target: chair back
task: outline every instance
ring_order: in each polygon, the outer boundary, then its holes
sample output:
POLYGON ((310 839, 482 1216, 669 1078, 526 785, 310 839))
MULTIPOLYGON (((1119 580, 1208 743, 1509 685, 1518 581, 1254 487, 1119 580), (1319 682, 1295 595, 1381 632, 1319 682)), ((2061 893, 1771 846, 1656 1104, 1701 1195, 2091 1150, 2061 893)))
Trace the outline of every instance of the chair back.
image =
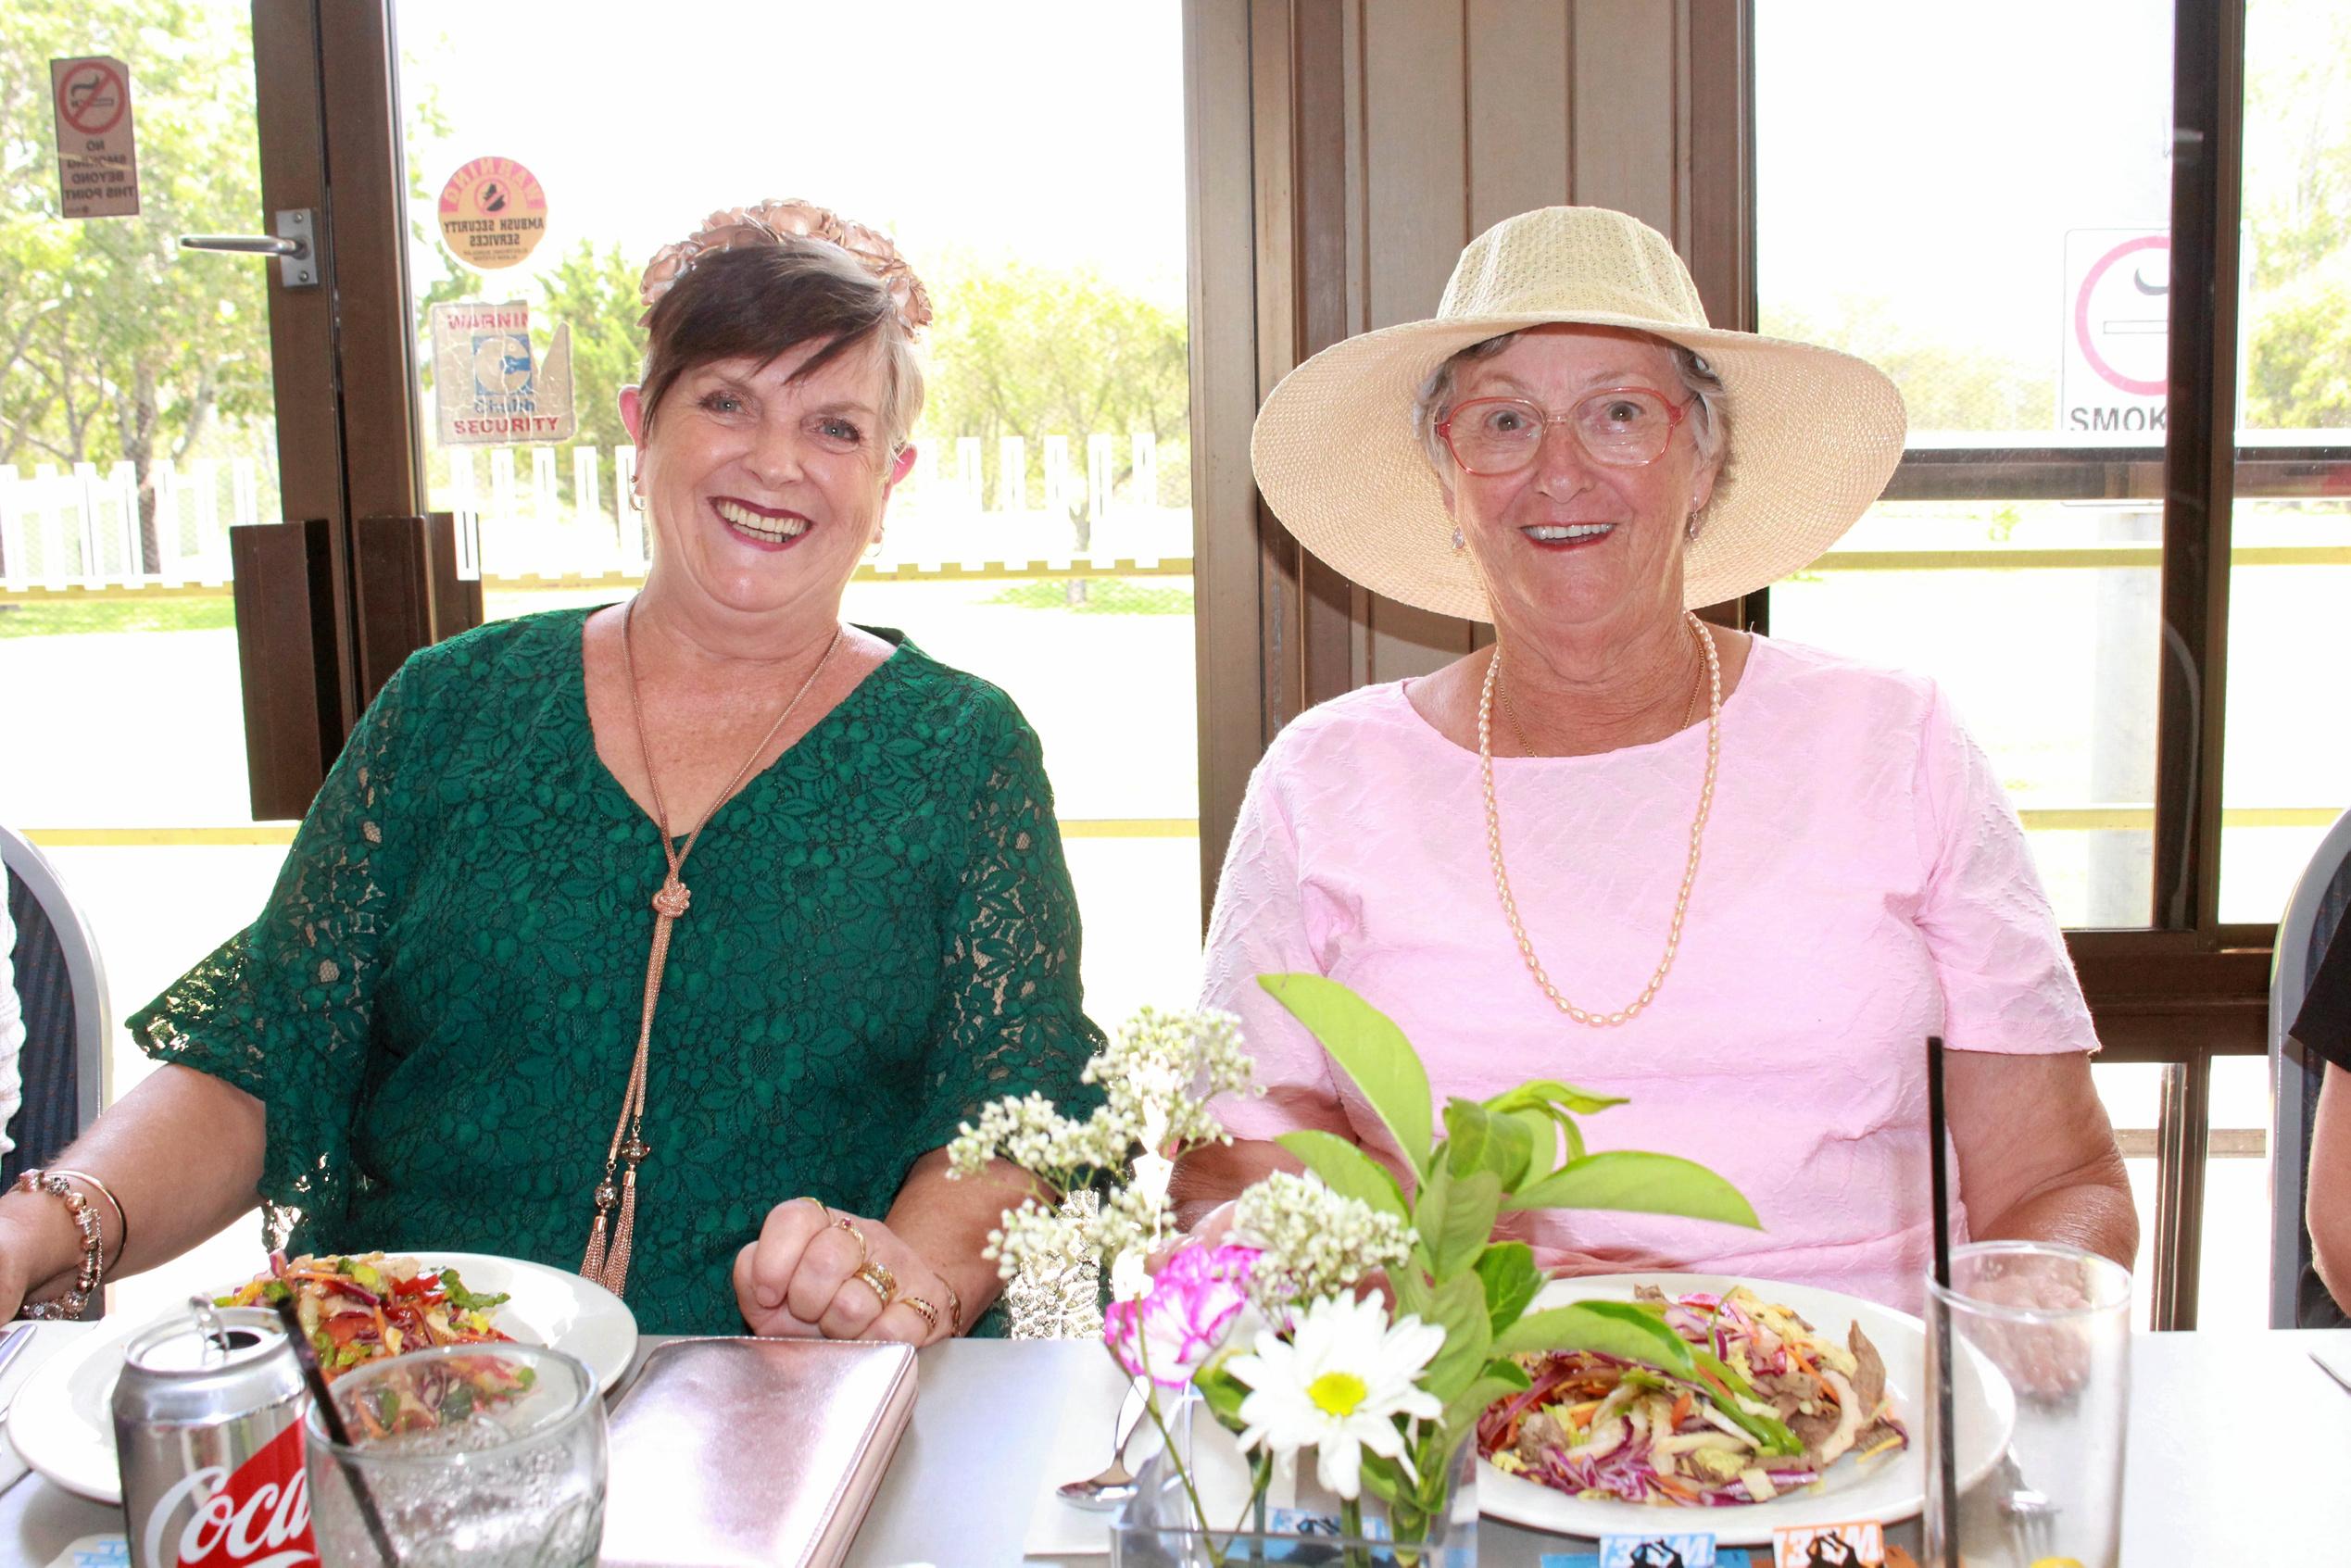
POLYGON ((20 834, 0 825, 0 862, 5 864, 7 908, 16 933, 11 969, 27 1034, 19 1062, 22 1105, 7 1130, 17 1146, 0 1160, 0 1184, 12 1183, 22 1170, 50 1164, 96 1117, 105 1098, 110 1012, 102 963, 92 933, 44 856, 20 834))
POLYGON ((2325 1063, 2288 1037, 2318 965, 2351 905, 2351 811, 2346 811, 2329 828, 2289 897, 2277 935, 2269 1011, 2269 1047, 2273 1112, 2270 1133, 2270 1180, 2272 1217, 2270 1323, 2276 1328, 2342 1326, 2348 1321, 2316 1273, 2306 1221, 2309 1145, 2325 1063))

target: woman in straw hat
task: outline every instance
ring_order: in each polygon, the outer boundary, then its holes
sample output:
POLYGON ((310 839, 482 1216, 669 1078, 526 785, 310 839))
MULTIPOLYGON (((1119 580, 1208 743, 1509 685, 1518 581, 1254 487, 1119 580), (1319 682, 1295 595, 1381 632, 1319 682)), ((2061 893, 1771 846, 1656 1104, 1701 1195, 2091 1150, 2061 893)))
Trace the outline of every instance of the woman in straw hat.
POLYGON ((1930 1245, 1923 1038, 1947 1036, 1961 1236, 2061 1239, 2129 1261, 2137 1227, 2122 1164, 2089 1073, 2093 1026, 2013 809, 1934 684, 1704 623, 1690 609, 1754 590, 1816 559, 1878 496, 1903 450, 1901 397, 1880 370, 1837 352, 1709 327, 1688 274, 1663 236, 1618 212, 1553 207, 1505 220, 1465 249, 1435 318, 1360 335, 1314 356, 1276 388, 1255 425, 1254 469, 1268 503, 1304 545, 1361 584, 1405 603, 1492 623, 1495 641, 1426 678, 1364 688, 1303 714, 1276 738, 1252 779, 1230 845, 1208 941, 1206 1000, 1242 1015, 1267 1094, 1225 1109, 1236 1142, 1184 1173, 1196 1207, 1289 1160, 1270 1140, 1289 1128, 1323 1128, 1389 1155, 1377 1116, 1254 977, 1306 970, 1345 981, 1394 1018, 1429 1062, 1435 1096, 1481 1098, 1534 1077, 1629 1099, 1589 1125, 1594 1146, 1673 1149, 1713 1164, 1754 1202, 1763 1233, 1628 1213, 1515 1216, 1545 1264, 1576 1273, 1692 1267, 1818 1284, 1914 1308, 1930 1245))

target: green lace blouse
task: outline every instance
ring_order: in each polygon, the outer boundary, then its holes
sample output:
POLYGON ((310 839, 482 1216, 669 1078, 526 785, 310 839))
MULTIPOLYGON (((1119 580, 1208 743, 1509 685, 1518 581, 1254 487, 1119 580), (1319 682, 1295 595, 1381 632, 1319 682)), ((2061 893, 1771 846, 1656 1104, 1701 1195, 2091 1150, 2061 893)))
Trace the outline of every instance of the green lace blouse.
MULTIPOLYGON (((262 1195, 271 1240, 297 1250, 483 1250, 576 1269, 634 1050, 661 858, 658 830, 597 757, 585 704, 580 609, 497 622, 414 655, 377 696, 317 797, 262 914, 130 1021, 145 1050, 237 1085, 268 1108, 262 1195)), ((1006 695, 886 632, 896 650, 809 734, 715 814, 688 865, 693 908, 675 926, 649 1060, 648 1103, 628 1300, 647 1333, 742 1333, 729 1271, 772 1206, 805 1193, 858 1214, 885 1214, 916 1157, 947 1142, 985 1099, 1036 1090, 1075 1110, 1096 1102, 1077 1075, 1101 1037, 1080 1009, 1078 922, 1036 737, 1006 695)))

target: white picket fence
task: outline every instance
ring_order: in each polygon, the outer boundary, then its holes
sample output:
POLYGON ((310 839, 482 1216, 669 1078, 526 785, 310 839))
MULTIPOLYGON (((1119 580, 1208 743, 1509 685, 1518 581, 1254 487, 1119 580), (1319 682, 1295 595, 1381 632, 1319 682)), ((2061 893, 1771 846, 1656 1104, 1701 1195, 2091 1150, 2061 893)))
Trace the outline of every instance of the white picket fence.
POLYGON ((102 471, 93 464, 78 464, 66 470, 44 463, 25 476, 13 465, 0 465, 0 589, 223 584, 230 575, 227 526, 261 521, 259 466, 252 458, 197 459, 182 467, 165 459, 152 465, 158 571, 145 571, 141 540, 140 477, 129 462, 118 462, 102 471))
MULTIPOLYGON (((1124 561, 1146 568, 1192 554, 1190 508, 1161 505, 1161 449, 1151 433, 1045 437, 1034 474, 1026 443, 1004 437, 990 456, 976 436, 919 445, 917 465, 893 496, 875 568, 886 572, 1042 563, 1056 570, 1124 561), (1087 525, 1087 545, 1078 548, 1075 517, 1087 525)), ((0 464, 0 591, 225 584, 230 573, 227 526, 266 521, 255 458, 153 464, 158 570, 144 571, 137 475, 130 464, 36 467, 30 475, 0 464)), ((635 449, 573 445, 445 449, 433 455, 432 508, 459 514, 462 571, 495 579, 551 579, 642 574, 650 546, 645 515, 631 506, 635 449)))

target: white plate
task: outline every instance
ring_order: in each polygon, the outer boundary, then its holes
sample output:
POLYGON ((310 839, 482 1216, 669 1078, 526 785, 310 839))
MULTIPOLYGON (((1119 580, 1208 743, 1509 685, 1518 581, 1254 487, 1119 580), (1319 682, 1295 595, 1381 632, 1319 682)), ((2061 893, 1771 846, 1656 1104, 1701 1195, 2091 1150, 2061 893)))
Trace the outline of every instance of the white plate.
MULTIPOLYGON (((1552 1282, 1537 1298, 1537 1307, 1555 1307, 1590 1299, 1630 1300, 1637 1285, 1653 1285, 1671 1297, 1701 1292, 1722 1294, 1741 1284, 1765 1301, 1791 1308, 1825 1337, 1842 1345, 1855 1321, 1881 1353, 1892 1411, 1911 1436, 1908 1446, 1863 1466, 1847 1458, 1831 1466, 1822 1482, 1765 1503, 1685 1510, 1607 1500, 1584 1500, 1523 1477, 1510 1475, 1481 1458, 1477 1486, 1480 1512, 1533 1528, 1590 1537, 1678 1527, 1711 1531, 1723 1546, 1769 1545, 1773 1530, 1792 1525, 1871 1519, 1890 1524, 1918 1513, 1925 1499, 1924 1424, 1925 1333, 1921 1320, 1861 1298, 1817 1288, 1712 1274, 1603 1275, 1552 1282)), ((1976 1438, 1958 1457, 1959 1485, 1970 1487, 1996 1464, 2014 1427, 2016 1400, 2005 1378, 1969 1347, 1954 1385, 1958 1428, 1976 1438)))
MULTIPOLYGON (((8 1435, 30 1467, 62 1487, 99 1502, 121 1501, 110 1405, 126 1344, 147 1323, 129 1321, 87 1333, 31 1371, 18 1392, 8 1416, 8 1435)), ((638 1336, 634 1315, 620 1299, 589 1280, 537 1263, 481 1254, 421 1251, 411 1254, 434 1268, 456 1268, 469 1291, 511 1295, 494 1318, 498 1327, 518 1341, 548 1344, 576 1357, 592 1370, 607 1392, 632 1362, 638 1336)), ((243 1285, 249 1276, 222 1284, 214 1294, 226 1294, 243 1285)))

